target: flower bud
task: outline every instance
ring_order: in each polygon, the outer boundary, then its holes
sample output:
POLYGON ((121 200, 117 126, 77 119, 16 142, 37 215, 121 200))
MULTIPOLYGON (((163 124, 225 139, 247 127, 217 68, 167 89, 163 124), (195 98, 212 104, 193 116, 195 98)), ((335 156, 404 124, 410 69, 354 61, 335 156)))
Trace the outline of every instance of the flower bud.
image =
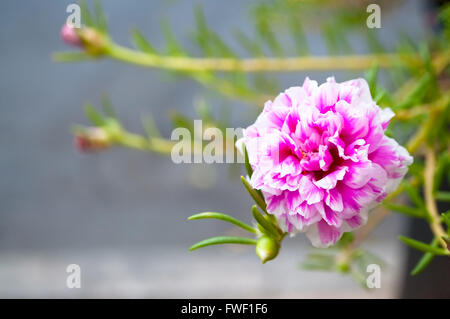
POLYGON ((337 264, 336 267, 337 270, 342 273, 346 273, 350 271, 350 264, 349 266, 348 262, 341 262, 337 264))
POLYGON ((94 56, 98 56, 104 54, 106 49, 107 43, 106 44, 107 39, 104 34, 95 29, 87 27, 83 27, 79 33, 81 40, 82 44, 84 48, 87 53, 94 56))
POLYGON ((98 56, 104 54, 107 46, 107 38, 104 34, 93 28, 84 27, 77 29, 72 26, 68 24, 64 24, 61 30, 61 37, 63 41, 72 46, 83 48, 85 51, 87 53, 94 56, 98 56))
POLYGON ((82 47, 82 42, 77 30, 72 26, 66 23, 67 24, 64 24, 61 30, 61 37, 63 41, 72 46, 82 47))
POLYGON ((268 261, 274 259, 278 254, 280 247, 279 242, 275 239, 271 237, 264 235, 257 240, 256 249, 256 253, 257 255, 261 260, 263 264, 268 261))
POLYGON ((92 152, 102 150, 108 148, 111 144, 111 140, 109 136, 106 131, 102 128, 96 127, 90 127, 84 131, 76 133, 74 141, 76 148, 81 152, 92 152))

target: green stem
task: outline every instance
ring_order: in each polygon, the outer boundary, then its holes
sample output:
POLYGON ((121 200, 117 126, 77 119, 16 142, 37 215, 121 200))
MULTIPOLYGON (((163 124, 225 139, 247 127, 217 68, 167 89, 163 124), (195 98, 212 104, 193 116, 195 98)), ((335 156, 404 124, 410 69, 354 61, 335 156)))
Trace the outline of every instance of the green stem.
POLYGON ((435 200, 433 196, 433 184, 436 165, 436 161, 434 149, 428 146, 425 156, 424 186, 424 191, 426 207, 431 219, 430 223, 430 227, 436 238, 438 238, 442 247, 448 252, 447 244, 443 238, 447 235, 446 234, 440 222, 440 218, 435 200))
MULTIPOLYGON (((107 51, 108 56, 117 60, 142 66, 149 67, 180 71, 193 72, 214 71, 235 72, 233 71, 248 72, 290 72, 304 70, 356 70, 367 69, 375 63, 380 67, 387 68, 397 64, 400 55, 396 54, 349 55, 345 56, 312 56, 285 58, 252 58, 246 59, 224 58, 198 58, 174 56, 166 56, 151 54, 130 49, 111 42, 107 51)), ((416 56, 410 56, 407 58, 420 64, 420 59, 416 56)))

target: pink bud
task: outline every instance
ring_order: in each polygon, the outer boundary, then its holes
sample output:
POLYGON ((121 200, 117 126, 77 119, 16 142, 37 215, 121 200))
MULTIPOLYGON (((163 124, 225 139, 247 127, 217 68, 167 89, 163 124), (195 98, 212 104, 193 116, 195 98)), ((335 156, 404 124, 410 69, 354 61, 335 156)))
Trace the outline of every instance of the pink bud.
POLYGON ((87 153, 99 151, 103 150, 111 146, 111 140, 109 136, 106 131, 102 128, 96 127, 89 127, 83 132, 77 132, 75 135, 74 142, 75 146, 80 152, 87 153))
POLYGON ((91 144, 88 139, 84 136, 75 136, 74 141, 75 147, 81 152, 89 152, 91 148, 91 144))
POLYGON ((80 37, 74 27, 66 23, 67 24, 64 24, 61 30, 61 37, 63 41, 70 45, 80 47, 82 46, 82 42, 80 37))

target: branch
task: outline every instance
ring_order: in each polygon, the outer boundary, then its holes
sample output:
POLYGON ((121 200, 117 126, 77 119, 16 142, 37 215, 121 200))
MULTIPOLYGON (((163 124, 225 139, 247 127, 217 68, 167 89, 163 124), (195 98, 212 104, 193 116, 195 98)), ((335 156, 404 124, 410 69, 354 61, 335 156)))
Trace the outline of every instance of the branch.
POLYGON ((425 155, 424 188, 425 202, 427 210, 431 218, 430 227, 432 231, 435 236, 440 242, 443 248, 447 251, 447 244, 443 238, 446 234, 440 222, 440 218, 437 207, 436 203, 433 196, 433 185, 434 177, 436 166, 436 158, 434 149, 428 147, 425 155))
MULTIPOLYGON (((117 60, 142 66, 188 72, 218 71, 231 72, 289 72, 305 70, 361 70, 369 68, 376 62, 380 68, 388 68, 398 64, 398 59, 402 57, 400 54, 381 54, 359 55, 333 56, 312 56, 285 58, 250 58, 246 59, 224 58, 196 58, 188 57, 168 56, 145 53, 127 48, 111 42, 106 54, 110 57, 117 60)), ((422 62, 418 56, 404 56, 417 64, 422 62)))

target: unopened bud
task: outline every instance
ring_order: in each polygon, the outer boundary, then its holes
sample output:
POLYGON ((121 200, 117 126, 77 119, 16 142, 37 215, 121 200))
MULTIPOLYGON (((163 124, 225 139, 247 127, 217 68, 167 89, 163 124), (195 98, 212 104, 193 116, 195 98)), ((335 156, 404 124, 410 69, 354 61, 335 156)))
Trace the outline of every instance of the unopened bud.
POLYGON ((339 272, 346 273, 350 271, 350 264, 349 266, 348 262, 341 262, 337 264, 336 267, 339 272))
POLYGON ((67 24, 64 24, 61 30, 61 37, 63 41, 72 46, 82 47, 82 42, 80 37, 76 28, 66 23, 67 24))
POLYGON ((105 130, 101 128, 95 127, 91 127, 86 130, 82 132, 78 132, 75 134, 75 138, 74 142, 77 149, 82 152, 93 152, 105 149, 111 145, 111 141, 109 136, 105 130))
POLYGON ((263 264, 268 261, 274 259, 278 254, 280 247, 279 242, 275 239, 271 237, 264 235, 257 240, 256 249, 256 253, 257 255, 261 260, 263 264))
POLYGON ((87 27, 84 26, 78 29, 74 27, 69 24, 64 24, 61 30, 61 37, 63 41, 72 46, 76 46, 82 48, 89 54, 94 56, 98 56, 104 54, 107 47, 107 38, 104 34, 93 28, 87 27))
POLYGON ((87 53, 96 56, 104 54, 107 46, 107 39, 104 34, 95 29, 87 27, 83 27, 79 33, 81 40, 82 44, 87 53))

